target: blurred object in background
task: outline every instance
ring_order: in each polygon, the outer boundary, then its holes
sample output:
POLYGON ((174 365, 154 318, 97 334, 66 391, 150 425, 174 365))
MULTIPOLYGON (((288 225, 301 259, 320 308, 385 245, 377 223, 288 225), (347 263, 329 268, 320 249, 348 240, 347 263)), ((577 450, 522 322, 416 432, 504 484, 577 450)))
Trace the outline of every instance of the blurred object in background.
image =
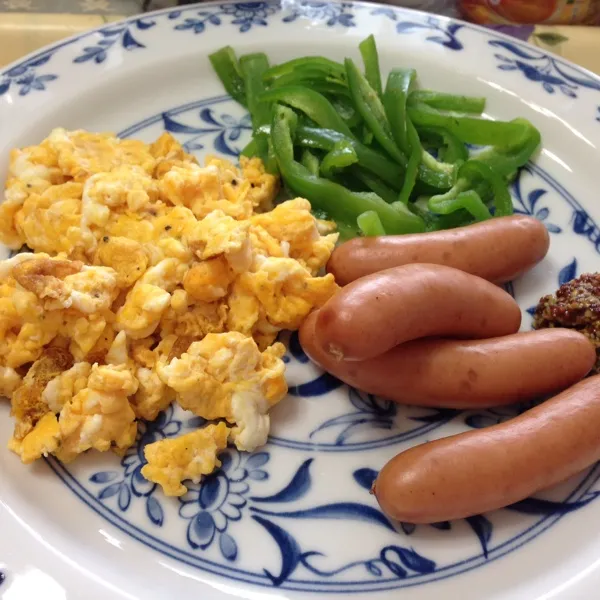
POLYGON ((464 17, 472 21, 484 24, 508 24, 512 23, 525 24, 574 24, 600 25, 600 0, 459 0, 459 6, 464 17))
MULTIPOLYGON (((600 25, 600 0, 376 0, 384 3, 452 17, 462 17, 477 23, 489 25, 533 24, 577 24, 600 25)), ((142 10, 152 10, 194 3, 199 0, 142 0, 142 10)))
MULTIPOLYGON (((409 8, 451 17, 459 17, 460 15, 457 5, 457 0, 376 0, 383 3, 409 8)), ((143 10, 153 10, 189 4, 199 1, 197 0, 142 0, 142 6, 143 10)))
POLYGON ((443 15, 456 18, 460 17, 460 13, 457 7, 457 0, 376 0, 376 1, 397 6, 443 15))

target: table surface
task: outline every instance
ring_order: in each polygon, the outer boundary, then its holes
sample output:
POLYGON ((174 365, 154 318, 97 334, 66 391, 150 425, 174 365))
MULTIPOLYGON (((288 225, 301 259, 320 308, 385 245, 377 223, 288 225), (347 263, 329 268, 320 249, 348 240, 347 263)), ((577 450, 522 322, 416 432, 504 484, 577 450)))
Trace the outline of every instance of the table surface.
MULTIPOLYGON (((111 13, 97 14, 44 13, 28 12, 0 12, 0 68, 35 50, 59 40, 125 17, 125 15, 111 13)), ((539 47, 550 50, 600 75, 600 27, 550 26, 538 26, 529 34, 529 41, 539 47)))

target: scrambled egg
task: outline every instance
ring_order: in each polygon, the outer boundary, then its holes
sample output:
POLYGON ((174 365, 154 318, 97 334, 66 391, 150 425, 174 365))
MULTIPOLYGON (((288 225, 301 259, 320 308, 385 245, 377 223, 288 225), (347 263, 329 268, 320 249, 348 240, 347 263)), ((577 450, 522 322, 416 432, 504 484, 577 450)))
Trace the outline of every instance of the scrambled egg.
POLYGON ((151 481, 160 484, 167 496, 180 496, 186 493, 187 489, 181 482, 188 479, 195 483, 199 483, 201 476, 209 474, 221 464, 217 457, 218 452, 226 448, 229 432, 225 423, 220 422, 172 439, 165 439, 145 446, 144 451, 147 463, 142 469, 142 475, 151 481))
POLYGON ((270 424, 268 410, 286 396, 287 389, 282 358, 285 351, 284 346, 278 342, 261 353, 253 339, 237 332, 222 334, 209 334, 201 341, 192 343, 183 355, 158 368, 158 375, 165 384, 177 392, 177 401, 182 407, 207 420, 223 418, 235 426, 232 430, 232 439, 240 450, 252 451, 266 442, 270 424))
POLYGON ((333 276, 320 274, 337 240, 334 224, 313 218, 310 203, 300 197, 274 206, 279 184, 258 159, 240 158, 240 166, 211 155, 202 167, 169 133, 152 143, 119 139, 111 134, 57 129, 38 145, 12 150, 4 201, 0 206, 0 241, 15 250, 25 246, 30 249, 0 263, 0 394, 10 397, 15 426, 9 446, 26 464, 51 453, 64 463, 91 449, 122 454, 136 440, 138 419, 152 420, 173 402, 214 423, 177 438, 160 440, 145 447, 144 477, 162 486, 167 495, 180 495, 186 492, 185 479, 197 481, 220 465, 217 455, 230 442, 242 451, 252 451, 267 442, 270 425, 269 410, 287 395, 282 344, 274 342, 282 329, 297 329, 310 311, 321 306, 338 290, 333 276))

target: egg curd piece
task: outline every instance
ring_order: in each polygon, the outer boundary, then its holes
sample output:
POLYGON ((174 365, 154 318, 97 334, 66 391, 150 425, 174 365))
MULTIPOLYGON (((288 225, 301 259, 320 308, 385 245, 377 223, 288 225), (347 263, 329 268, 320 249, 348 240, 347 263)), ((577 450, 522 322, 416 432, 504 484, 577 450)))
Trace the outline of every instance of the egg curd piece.
POLYGON ((8 444, 8 449, 16 453, 24 464, 29 464, 42 457, 53 453, 58 448, 60 437, 60 431, 57 418, 53 413, 49 412, 40 418, 33 429, 21 440, 12 437, 8 444))
POLYGON ((18 372, 9 367, 3 366, 0 365, 0 397, 9 398, 15 390, 22 383, 22 379, 18 372))
POLYGON ((34 428, 37 423, 50 409, 46 401, 43 397, 43 392, 49 382, 59 375, 73 366, 73 358, 66 349, 58 347, 50 347, 45 349, 41 357, 33 363, 20 385, 14 390, 11 400, 11 413, 15 420, 14 438, 20 441, 34 428))
POLYGON ((219 210, 215 210, 210 213, 201 221, 197 225, 192 235, 188 241, 190 247, 200 260, 207 260, 221 255, 225 257, 231 269, 237 273, 242 273, 250 268, 252 261, 252 249, 249 236, 250 221, 237 221, 219 210))
POLYGON ((115 236, 103 236, 95 253, 94 260, 96 264, 112 268, 116 272, 117 286, 122 289, 130 287, 145 273, 148 266, 148 257, 141 244, 125 237, 115 236))
POLYGON ((68 182, 63 184, 52 186, 40 194, 31 194, 23 204, 22 208, 14 217, 14 224, 22 242, 39 252, 47 252, 53 255, 64 251, 71 258, 81 258, 95 241, 83 232, 80 227, 81 215, 81 199, 83 188, 82 183, 68 182))
POLYGON ((44 301, 44 308, 49 311, 64 309, 72 309, 88 314, 108 310, 118 293, 116 273, 113 269, 106 267, 85 266, 82 262, 47 258, 42 256, 33 258, 15 265, 12 270, 12 275, 21 287, 35 294, 37 298, 44 301))
POLYGON ((185 409, 208 420, 223 418, 234 425, 234 440, 239 449, 251 451, 266 443, 270 424, 268 410, 286 396, 287 386, 284 374, 285 366, 281 359, 285 351, 283 344, 276 344, 261 353, 253 339, 236 332, 209 334, 201 341, 192 343, 186 352, 178 359, 174 359, 167 364, 158 364, 157 371, 160 378, 177 392, 177 402, 185 409))
POLYGON ((84 181, 94 174, 108 172, 121 165, 136 166, 148 173, 154 171, 155 159, 150 153, 149 147, 142 141, 125 139, 121 140, 111 133, 94 133, 81 130, 68 131, 62 128, 55 128, 43 143, 56 155, 59 169, 63 176, 72 178, 76 181, 84 181))
POLYGON ((252 225, 260 227, 267 231, 269 235, 276 239, 281 245, 284 257, 295 259, 310 271, 312 275, 316 275, 329 259, 339 236, 336 232, 322 237, 319 231, 319 223, 311 213, 311 206, 309 202, 301 197, 281 203, 270 212, 254 215, 251 220, 252 225))
POLYGON ((144 452, 147 463, 142 469, 142 474, 146 479, 160 485, 167 496, 182 496, 187 492, 187 488, 181 481, 191 480, 195 483, 199 483, 203 475, 209 474, 222 463, 216 457, 227 445, 229 431, 225 423, 220 422, 175 438, 169 438, 145 445, 144 452))
POLYGON ((117 451, 123 451, 134 443, 137 431, 134 413, 127 398, 135 393, 138 387, 138 382, 125 365, 110 365, 100 366, 96 364, 92 366, 86 387, 80 391, 69 401, 65 403, 60 413, 59 422, 61 440, 60 445, 55 454, 63 462, 69 462, 81 453, 93 448, 99 451, 106 451, 113 447, 117 451))
POLYGON ((313 308, 320 308, 339 289, 332 274, 321 277, 313 277, 310 272, 297 261, 289 258, 273 257, 266 258, 256 254, 252 270, 239 276, 233 284, 228 299, 229 309, 227 325, 228 329, 253 336, 263 349, 275 339, 277 333, 284 329, 296 330, 313 308))
POLYGON ((124 305, 117 312, 115 325, 117 330, 125 331, 131 339, 141 339, 153 334, 159 324, 164 311, 169 307, 171 300, 170 292, 174 291, 177 285, 183 281, 188 265, 173 258, 163 260, 146 271, 127 295, 124 305))

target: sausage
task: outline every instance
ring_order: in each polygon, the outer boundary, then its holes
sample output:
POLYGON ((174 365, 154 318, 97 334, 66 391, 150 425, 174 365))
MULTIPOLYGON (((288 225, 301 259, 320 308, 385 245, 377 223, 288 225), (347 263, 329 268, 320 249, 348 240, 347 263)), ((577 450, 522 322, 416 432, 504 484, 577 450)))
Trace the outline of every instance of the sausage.
POLYGON ((557 484, 582 471, 600 459, 600 374, 579 383, 555 397, 506 422, 480 430, 471 431, 420 445, 399 454, 385 465, 374 482, 373 491, 384 513, 394 519, 415 523, 431 523, 468 517, 507 506, 557 484))
POLYGON ((468 339, 486 338, 507 335, 517 332, 521 321, 521 312, 518 305, 508 293, 490 282, 450 267, 427 264, 414 264, 393 268, 370 275, 353 282, 327 301, 318 314, 316 328, 316 340, 324 350, 339 359, 364 360, 383 353, 400 344, 415 339, 430 336, 450 336, 468 339))
POLYGON ((536 217, 516 216, 502 217, 455 229, 421 234, 356 238, 342 244, 334 250, 326 268, 334 275, 337 282, 342 286, 366 275, 397 266, 413 263, 431 263, 453 267, 496 283, 506 283, 532 268, 544 258, 548 251, 550 240, 545 226, 536 217))
POLYGON ((584 335, 573 330, 556 328, 515 334, 497 338, 475 341, 428 339, 417 340, 400 345, 377 357, 363 361, 338 361, 315 343, 316 313, 311 313, 300 328, 299 337, 302 347, 312 361, 345 383, 369 393, 381 396, 403 404, 461 409, 485 408, 519 402, 558 392, 577 382, 589 373, 596 360, 595 348, 584 335))

